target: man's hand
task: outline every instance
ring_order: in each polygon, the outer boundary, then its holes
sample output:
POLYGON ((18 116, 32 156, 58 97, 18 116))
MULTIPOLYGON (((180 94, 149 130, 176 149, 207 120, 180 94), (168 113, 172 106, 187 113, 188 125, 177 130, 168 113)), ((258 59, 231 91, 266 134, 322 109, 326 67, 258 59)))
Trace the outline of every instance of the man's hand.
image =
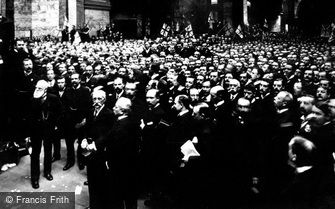
POLYGON ((83 149, 87 149, 85 148, 89 145, 88 144, 86 137, 85 139, 83 139, 81 143, 81 148, 83 149))
POLYGON ((82 127, 86 124, 86 118, 84 118, 81 122, 76 124, 75 127, 77 129, 81 128, 82 127))
POLYGON ((87 145, 86 149, 91 150, 97 151, 97 149, 95 145, 95 142, 91 142, 93 143, 87 145))

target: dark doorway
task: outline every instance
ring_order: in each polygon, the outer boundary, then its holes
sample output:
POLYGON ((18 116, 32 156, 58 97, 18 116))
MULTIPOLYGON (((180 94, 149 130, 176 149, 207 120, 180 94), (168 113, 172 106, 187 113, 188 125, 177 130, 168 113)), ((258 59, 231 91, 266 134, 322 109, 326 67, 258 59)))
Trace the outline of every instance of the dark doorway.
POLYGON ((121 19, 119 20, 115 20, 115 25, 118 31, 120 31, 123 35, 124 38, 136 38, 137 36, 137 23, 136 19, 121 19))

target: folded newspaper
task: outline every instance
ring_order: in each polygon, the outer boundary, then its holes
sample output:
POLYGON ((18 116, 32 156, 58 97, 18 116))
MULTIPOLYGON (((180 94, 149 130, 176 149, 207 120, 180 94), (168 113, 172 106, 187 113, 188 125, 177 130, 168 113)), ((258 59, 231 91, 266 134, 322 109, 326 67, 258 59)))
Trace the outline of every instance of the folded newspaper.
POLYGON ((196 157, 200 156, 199 152, 196 149, 192 142, 193 141, 188 140, 188 141, 184 143, 181 147, 181 152, 183 153, 184 157, 181 159, 184 161, 188 161, 190 157, 196 157))

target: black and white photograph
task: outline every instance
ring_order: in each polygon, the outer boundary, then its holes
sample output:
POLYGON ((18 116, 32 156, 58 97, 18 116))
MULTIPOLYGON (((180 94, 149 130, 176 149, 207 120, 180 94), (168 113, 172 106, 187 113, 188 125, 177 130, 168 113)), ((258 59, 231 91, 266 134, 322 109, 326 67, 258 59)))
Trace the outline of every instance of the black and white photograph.
POLYGON ((73 209, 335 209, 335 13, 334 0, 0 0, 0 208, 73 209))

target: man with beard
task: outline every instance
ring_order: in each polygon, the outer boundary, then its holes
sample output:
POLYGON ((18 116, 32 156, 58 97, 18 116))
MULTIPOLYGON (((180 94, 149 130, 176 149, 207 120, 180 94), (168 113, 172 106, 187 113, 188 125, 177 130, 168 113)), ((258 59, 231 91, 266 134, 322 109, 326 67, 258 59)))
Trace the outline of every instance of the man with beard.
POLYGON ((199 100, 203 102, 209 103, 210 101, 210 94, 211 84, 209 80, 207 80, 202 83, 202 87, 199 94, 200 98, 199 100))
POLYGON ((189 92, 190 103, 190 107, 193 108, 199 101, 199 90, 195 88, 191 88, 189 92))
POLYGON ((30 130, 32 147, 31 160, 31 183, 33 188, 35 189, 39 188, 40 162, 40 154, 43 141, 44 151, 44 177, 49 181, 53 180, 53 176, 51 174, 52 143, 52 135, 54 132, 61 110, 61 105, 59 100, 56 96, 47 93, 48 83, 43 80, 39 80, 36 85, 31 105, 31 113, 29 117, 30 130))
POLYGON ((303 75, 303 88, 307 95, 308 94, 315 95, 316 90, 315 86, 313 82, 314 78, 314 74, 313 70, 309 69, 306 69, 303 75))
POLYGON ((148 107, 143 116, 142 123, 142 141, 143 171, 143 175, 145 180, 145 184, 146 188, 149 193, 149 199, 144 202, 145 205, 149 206, 157 204, 161 199, 160 192, 162 192, 162 183, 164 180, 165 166, 165 156, 163 150, 165 150, 165 134, 166 128, 162 125, 165 118, 165 113, 163 109, 160 105, 159 91, 155 89, 150 89, 146 94, 146 101, 148 107))
MULTIPOLYGON (((90 105, 90 90, 86 87, 82 86, 80 83, 80 79, 79 74, 75 73, 71 75, 71 87, 64 92, 65 120, 64 132, 67 150, 67 162, 63 169, 63 170, 67 170, 73 166, 75 162, 74 142, 77 137, 79 145, 82 138, 81 131, 80 131, 85 124, 90 105)), ((81 153, 81 149, 78 145, 77 155, 79 168, 82 169, 84 168, 83 163, 83 157, 81 153)))
POLYGON ((114 107, 115 104, 118 99, 125 96, 124 88, 125 86, 125 82, 123 78, 121 77, 116 77, 113 82, 113 90, 105 92, 107 93, 107 99, 106 103, 107 107, 111 108, 114 107))
POLYGON ((125 96, 131 100, 132 102, 132 118, 139 122, 142 117, 143 119, 143 115, 145 111, 145 102, 138 96, 138 92, 136 83, 128 82, 127 82, 125 86, 125 96))
POLYGON ((303 127, 305 130, 305 132, 309 132, 310 128, 310 127, 308 124, 308 120, 307 116, 312 112, 312 107, 313 107, 315 103, 315 99, 314 96, 310 95, 305 95, 303 96, 298 98, 299 105, 299 109, 301 114, 300 122, 301 122, 300 130, 301 132, 303 127))
POLYGON ((9 59, 9 63, 12 68, 14 72, 17 72, 19 69, 20 71, 21 63, 26 59, 30 59, 28 50, 26 44, 23 40, 19 39, 16 42, 16 44, 14 50, 10 52, 9 59))
POLYGON ((274 80, 273 85, 273 95, 277 95, 280 91, 283 91, 285 87, 283 81, 283 79, 282 78, 278 78, 274 80))
POLYGON ((100 209, 107 208, 108 203, 108 199, 107 194, 108 193, 106 185, 107 181, 107 174, 106 159, 105 150, 107 146, 109 138, 110 131, 113 126, 113 112, 105 106, 106 97, 106 93, 101 90, 95 90, 92 94, 93 107, 90 111, 88 115, 86 124, 84 129, 85 133, 85 137, 81 143, 81 147, 87 154, 90 153, 87 157, 87 176, 89 184, 88 186, 90 203, 90 208, 95 209, 100 209))
POLYGON ((82 85, 83 85, 91 89, 92 90, 94 85, 93 72, 93 67, 91 65, 87 65, 89 66, 86 66, 84 70, 83 77, 81 80, 82 85))
POLYGON ((13 117, 13 121, 12 125, 14 137, 21 140, 25 137, 28 130, 27 117, 30 111, 29 107, 31 96, 32 98, 34 90, 37 82, 39 78, 33 70, 33 63, 31 59, 26 58, 23 62, 20 70, 14 79, 15 79, 14 85, 15 93, 12 101, 16 101, 11 104, 13 117))

